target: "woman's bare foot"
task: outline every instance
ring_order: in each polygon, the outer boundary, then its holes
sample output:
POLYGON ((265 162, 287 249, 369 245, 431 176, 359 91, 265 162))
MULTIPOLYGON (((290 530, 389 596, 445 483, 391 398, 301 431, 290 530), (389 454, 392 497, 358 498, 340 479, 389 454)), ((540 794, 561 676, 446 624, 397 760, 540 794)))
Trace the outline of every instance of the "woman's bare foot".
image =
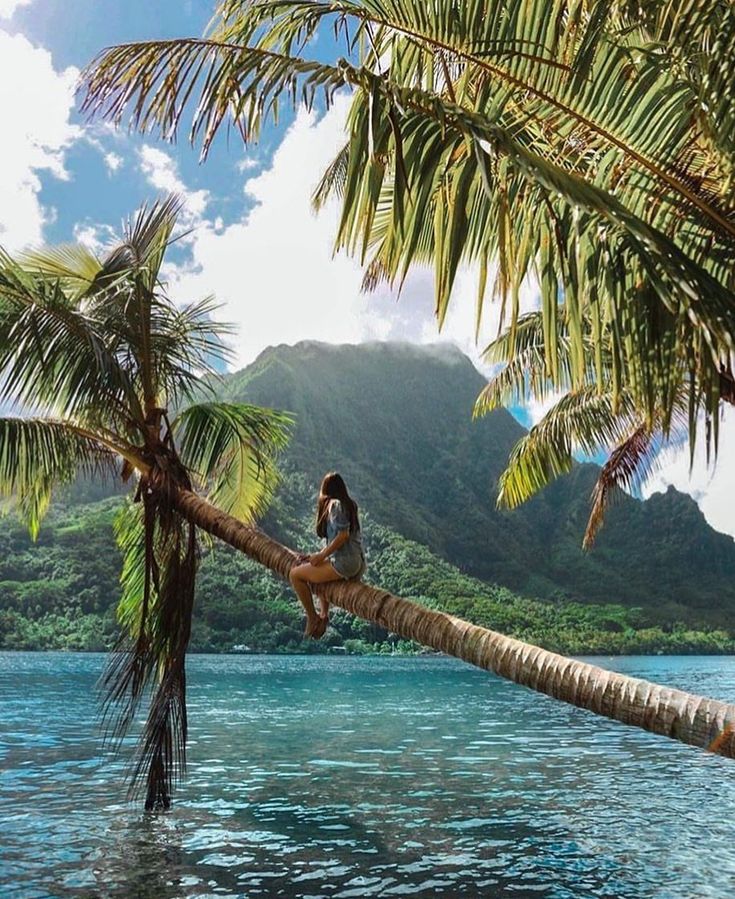
POLYGON ((312 615, 308 615, 304 632, 304 638, 310 637, 314 638, 320 626, 320 618, 317 614, 312 615))
POLYGON ((319 593, 315 593, 315 594, 319 600, 319 613, 318 613, 320 617, 329 618, 329 610, 330 604, 328 600, 319 593))
POLYGON ((311 635, 314 639, 318 639, 322 637, 326 631, 328 626, 329 622, 328 616, 319 616, 318 622, 315 629, 313 630, 311 635))

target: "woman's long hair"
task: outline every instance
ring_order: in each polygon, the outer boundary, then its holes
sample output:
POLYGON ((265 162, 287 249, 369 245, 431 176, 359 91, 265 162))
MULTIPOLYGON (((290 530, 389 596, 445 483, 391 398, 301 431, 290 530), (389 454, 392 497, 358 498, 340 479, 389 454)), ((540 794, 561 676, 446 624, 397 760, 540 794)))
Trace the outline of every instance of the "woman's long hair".
POLYGON ((324 477, 321 484, 317 503, 315 524, 317 536, 325 538, 327 534, 327 514, 328 504, 331 499, 336 499, 340 501, 349 518, 351 534, 360 529, 357 504, 349 495, 343 478, 336 472, 329 472, 324 477))

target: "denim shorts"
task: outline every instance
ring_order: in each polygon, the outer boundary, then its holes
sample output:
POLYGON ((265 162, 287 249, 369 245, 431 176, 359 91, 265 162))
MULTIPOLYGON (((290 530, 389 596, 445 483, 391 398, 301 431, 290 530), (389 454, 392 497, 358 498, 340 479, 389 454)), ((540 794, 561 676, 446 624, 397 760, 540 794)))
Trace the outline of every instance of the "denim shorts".
POLYGON ((365 572, 367 567, 364 556, 361 553, 360 556, 354 559, 350 558, 342 558, 334 557, 330 560, 333 568, 341 578, 348 580, 361 578, 365 572))

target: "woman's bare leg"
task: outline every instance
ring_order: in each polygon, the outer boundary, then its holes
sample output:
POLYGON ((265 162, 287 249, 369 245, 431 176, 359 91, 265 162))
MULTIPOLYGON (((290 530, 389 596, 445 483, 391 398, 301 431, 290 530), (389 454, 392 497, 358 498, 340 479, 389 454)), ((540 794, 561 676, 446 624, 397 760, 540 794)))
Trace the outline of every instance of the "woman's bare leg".
POLYGON ((290 581, 298 597, 305 609, 307 617, 307 623, 304 636, 309 636, 319 623, 319 619, 328 617, 329 604, 320 596, 321 616, 317 615, 314 605, 311 590, 310 584, 325 583, 340 579, 340 575, 336 572, 330 563, 326 561, 316 566, 310 563, 299 565, 291 569, 290 581))
POLYGON ((304 636, 308 636, 318 623, 318 616, 315 609, 311 591, 309 584, 304 578, 300 576, 299 569, 307 567, 302 565, 292 569, 289 576, 290 581, 298 598, 304 607, 307 617, 307 623, 304 636))

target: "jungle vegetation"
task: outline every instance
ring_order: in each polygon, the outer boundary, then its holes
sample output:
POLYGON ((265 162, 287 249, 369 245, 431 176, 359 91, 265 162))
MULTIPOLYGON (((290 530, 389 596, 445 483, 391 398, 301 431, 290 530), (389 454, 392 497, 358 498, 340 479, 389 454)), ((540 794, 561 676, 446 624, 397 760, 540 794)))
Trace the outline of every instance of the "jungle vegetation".
MULTIPOLYGON (((544 647, 568 654, 691 653, 735 653, 735 638, 731 631, 692 609, 680 609, 680 619, 664 619, 655 607, 522 598, 507 588, 468 576, 424 547, 379 524, 368 513, 363 515, 371 581, 397 594, 544 647)), ((110 651, 120 636, 117 608, 121 593, 119 579, 122 556, 114 540, 113 524, 123 501, 119 496, 83 505, 69 498, 55 505, 34 544, 21 524, 9 523, 0 536, 0 649, 90 651, 110 651)), ((228 546, 218 545, 205 553, 199 574, 189 650, 196 652, 229 652, 239 646, 253 652, 329 652, 341 648, 350 653, 421 652, 421 645, 401 638, 372 623, 336 609, 323 641, 303 640, 303 614, 287 584, 228 546)), ((313 546, 312 488, 305 477, 294 472, 285 479, 267 518, 270 531, 289 535, 295 545, 313 546)))

